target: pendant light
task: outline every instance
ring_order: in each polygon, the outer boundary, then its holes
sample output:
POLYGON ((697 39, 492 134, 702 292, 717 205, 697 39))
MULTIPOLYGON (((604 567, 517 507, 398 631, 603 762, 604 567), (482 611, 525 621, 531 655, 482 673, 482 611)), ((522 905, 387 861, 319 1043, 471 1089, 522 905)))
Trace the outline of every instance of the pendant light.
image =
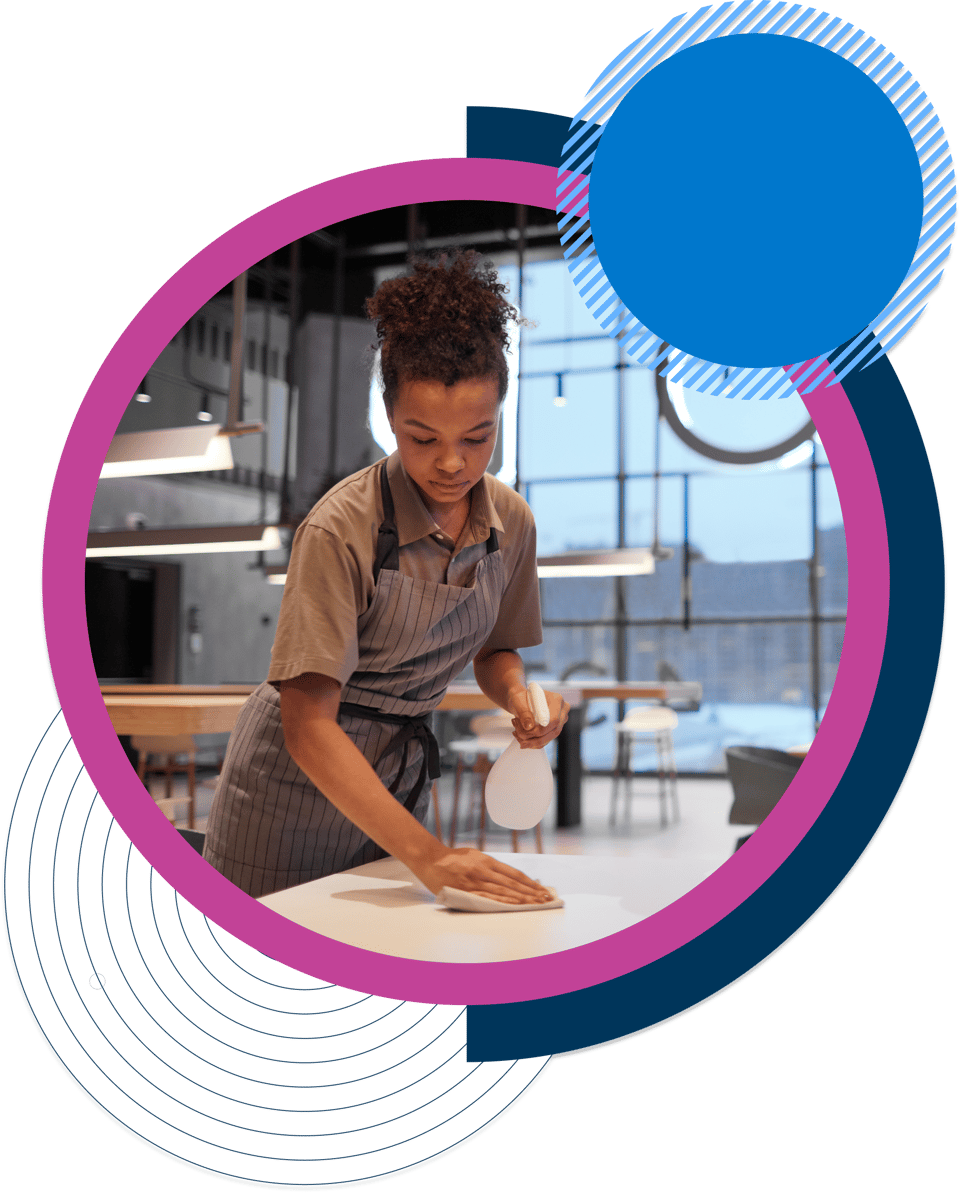
POLYGON ((558 555, 539 557, 537 561, 538 578, 573 578, 642 575, 652 574, 655 569, 655 553, 649 548, 620 548, 607 550, 581 551, 568 551, 558 555))
POLYGON ((288 567, 287 563, 280 565, 265 565, 263 568, 263 574, 268 584, 279 586, 283 586, 286 582, 288 567))
POLYGON ((88 535, 86 554, 87 558, 98 558, 128 556, 178 555, 207 553, 272 551, 283 547, 278 527, 274 525, 235 525, 229 526, 156 528, 132 531, 112 531, 92 532, 88 535))
POLYGON ((231 470, 234 465, 229 439, 217 423, 204 426, 193 426, 117 434, 112 441, 100 474, 101 478, 123 477, 220 470, 231 470))

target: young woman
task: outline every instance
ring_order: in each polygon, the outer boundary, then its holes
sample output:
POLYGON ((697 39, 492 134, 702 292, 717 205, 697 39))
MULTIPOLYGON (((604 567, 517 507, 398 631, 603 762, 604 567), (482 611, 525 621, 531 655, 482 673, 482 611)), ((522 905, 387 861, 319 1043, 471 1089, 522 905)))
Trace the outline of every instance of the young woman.
POLYGON ((392 456, 342 481, 322 498, 296 532, 267 680, 250 697, 233 732, 208 824, 204 857, 230 880, 256 897, 389 855, 399 858, 434 894, 447 885, 510 903, 541 902, 550 897, 540 883, 472 848, 448 849, 421 825, 429 803, 429 781, 439 773, 437 746, 427 723, 448 685, 472 658, 477 683, 494 702, 514 715, 514 733, 524 748, 542 748, 559 733, 569 709, 556 693, 547 693, 551 723, 537 727, 526 702, 524 669, 516 649, 541 642, 534 528, 530 509, 516 493, 487 474, 507 384, 508 323, 519 318, 493 268, 472 252, 417 265, 411 275, 385 282, 366 306, 377 327, 384 400, 398 448, 392 456))

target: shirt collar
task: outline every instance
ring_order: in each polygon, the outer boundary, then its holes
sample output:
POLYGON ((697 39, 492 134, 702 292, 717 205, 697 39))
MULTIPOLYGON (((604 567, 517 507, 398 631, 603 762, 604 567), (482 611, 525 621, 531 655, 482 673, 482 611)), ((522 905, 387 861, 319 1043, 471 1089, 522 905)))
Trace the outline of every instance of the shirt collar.
MULTIPOLYGON (((425 506, 416 487, 403 468, 399 454, 396 450, 387 459, 387 476, 394 502, 400 548, 436 533, 439 528, 425 506)), ((465 545, 487 541, 491 527, 502 533, 503 525, 494 505, 489 474, 485 473, 472 492, 470 519, 470 536, 465 545)))

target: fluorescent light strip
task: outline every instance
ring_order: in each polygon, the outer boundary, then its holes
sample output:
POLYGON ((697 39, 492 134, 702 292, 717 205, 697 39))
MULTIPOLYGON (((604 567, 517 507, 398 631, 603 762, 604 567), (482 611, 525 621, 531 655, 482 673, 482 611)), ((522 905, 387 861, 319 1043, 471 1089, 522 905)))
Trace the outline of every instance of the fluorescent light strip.
POLYGON ((130 556, 177 555, 252 551, 267 551, 280 549, 282 544, 278 528, 274 526, 254 526, 185 528, 181 527, 128 532, 93 532, 88 535, 86 558, 100 558, 130 556))
POLYGON ((656 565, 650 549, 633 549, 625 548, 596 551, 572 551, 554 556, 540 558, 537 562, 538 578, 577 577, 603 577, 653 574, 656 565))
POLYGON ((268 565, 263 568, 264 577, 269 584, 281 586, 285 584, 287 573, 287 564, 281 565, 268 565))
POLYGON ((640 564, 602 564, 538 565, 537 572, 539 578, 578 577, 604 577, 651 574, 654 570, 651 559, 650 565, 640 564))
MULTIPOLYGON (((623 552, 626 558, 609 560, 618 552, 602 552, 604 562, 588 562, 586 557, 580 562, 558 562, 563 556, 551 557, 538 562, 537 571, 539 578, 581 577, 602 577, 652 574, 655 569, 655 562, 650 551, 630 551, 623 552)), ((273 585, 285 585, 287 572, 285 568, 274 570, 268 566, 264 571, 266 581, 273 585)), ((594 555, 598 560, 600 556, 594 555)))
POLYGON ((222 428, 218 423, 204 426, 192 426, 119 434, 113 438, 101 471, 101 479, 230 469, 234 467, 229 437, 219 434, 222 428))

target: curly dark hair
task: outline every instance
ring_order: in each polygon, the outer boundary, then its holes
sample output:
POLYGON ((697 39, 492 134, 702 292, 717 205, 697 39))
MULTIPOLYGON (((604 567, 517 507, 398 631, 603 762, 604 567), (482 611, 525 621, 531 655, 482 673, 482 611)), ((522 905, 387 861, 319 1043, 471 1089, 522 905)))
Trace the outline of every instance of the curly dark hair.
POLYGON ((440 380, 446 385, 488 376, 497 378, 500 402, 506 394, 508 375, 505 353, 509 342, 508 323, 524 323, 518 312, 504 297, 508 287, 500 282, 495 267, 474 250, 442 254, 434 260, 414 260, 412 274, 384 281, 366 304, 367 315, 376 322, 384 400, 391 410, 401 382, 411 380, 440 380))

